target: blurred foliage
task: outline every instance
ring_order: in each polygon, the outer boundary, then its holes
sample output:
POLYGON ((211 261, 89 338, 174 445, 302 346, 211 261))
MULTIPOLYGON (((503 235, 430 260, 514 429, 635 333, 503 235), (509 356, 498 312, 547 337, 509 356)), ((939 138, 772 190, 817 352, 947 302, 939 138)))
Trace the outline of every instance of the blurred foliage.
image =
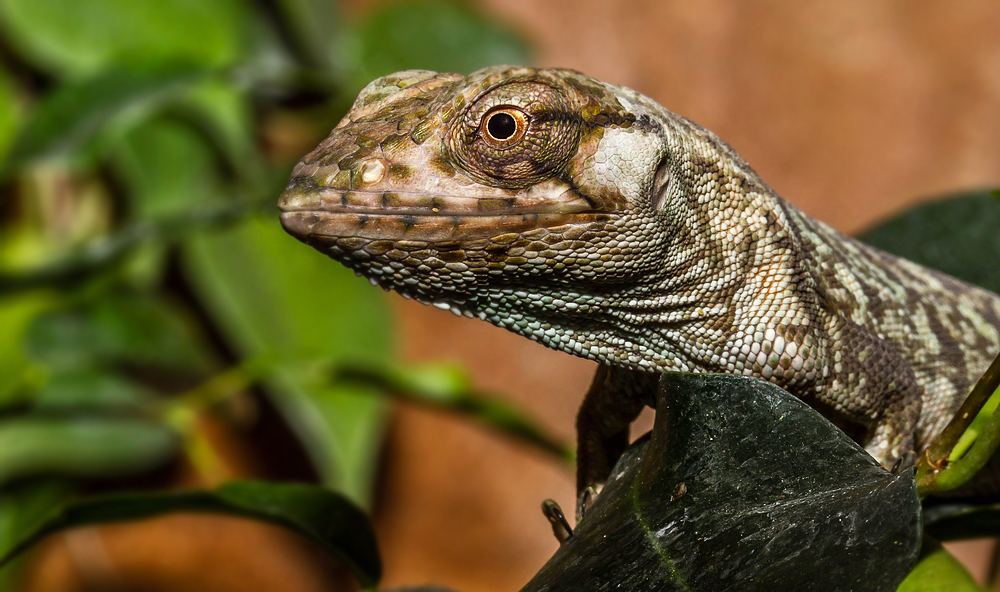
MULTIPOLYGON (((294 162, 316 144, 342 115, 361 85, 374 77, 410 67, 465 72, 498 62, 524 62, 528 56, 520 36, 464 4, 426 0, 389 3, 357 16, 345 15, 333 0, 171 0, 163 3, 122 0, 0 0, 0 445, 0 549, 10 549, 76 492, 101 478, 139 475, 183 458, 197 470, 205 465, 191 451, 205 449, 194 418, 207 411, 240 430, 247 420, 225 411, 227 402, 253 405, 252 387, 282 414, 323 483, 363 506, 368 503, 386 409, 371 385, 305 378, 303 365, 391 361, 393 353, 391 319, 381 295, 352 273, 285 235, 277 222, 276 200, 294 162)), ((7 589, 14 572, 0 571, 0 588, 7 589)))
POLYGON ((344 496, 321 488, 297 484, 283 484, 252 481, 231 481, 213 490, 94 496, 78 501, 48 503, 47 511, 33 520, 34 525, 9 543, 0 545, 0 567, 42 538, 52 533, 75 527, 141 519, 177 512, 204 512, 246 517, 276 524, 311 540, 340 559, 355 575, 361 584, 372 587, 381 577, 382 568, 374 533, 367 516, 344 496))

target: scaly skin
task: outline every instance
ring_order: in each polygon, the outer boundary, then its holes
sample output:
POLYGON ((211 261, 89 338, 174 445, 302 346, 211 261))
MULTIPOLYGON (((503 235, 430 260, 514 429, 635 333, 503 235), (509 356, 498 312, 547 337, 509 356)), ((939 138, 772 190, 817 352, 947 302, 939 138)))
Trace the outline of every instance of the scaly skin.
POLYGON ((600 362, 600 367, 579 414, 579 489, 599 489, 627 442, 629 422, 654 399, 657 373, 676 371, 735 373, 767 379, 812 404, 851 432, 884 467, 906 463, 943 428, 1000 347, 1000 297, 861 244, 802 214, 772 191, 731 148, 709 132, 630 89, 608 85, 573 71, 494 67, 467 76, 408 70, 369 83, 332 134, 298 164, 279 203, 286 230, 386 289, 470 317, 478 317, 559 350, 600 362))

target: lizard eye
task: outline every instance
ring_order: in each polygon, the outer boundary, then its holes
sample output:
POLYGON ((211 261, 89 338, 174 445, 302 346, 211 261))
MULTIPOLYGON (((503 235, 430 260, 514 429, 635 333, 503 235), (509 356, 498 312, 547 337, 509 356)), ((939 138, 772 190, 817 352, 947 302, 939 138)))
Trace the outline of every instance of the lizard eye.
POLYGON ((508 148, 518 143, 525 135, 528 125, 528 116, 522 110, 512 107, 504 106, 493 109, 484 115, 480 130, 481 137, 491 146, 498 149, 508 148))
POLYGON ((505 188, 523 188, 551 177, 568 162, 577 149, 583 130, 582 119, 565 92, 543 83, 527 81, 516 81, 493 88, 469 103, 454 120, 446 137, 447 150, 460 168, 478 182, 505 188))

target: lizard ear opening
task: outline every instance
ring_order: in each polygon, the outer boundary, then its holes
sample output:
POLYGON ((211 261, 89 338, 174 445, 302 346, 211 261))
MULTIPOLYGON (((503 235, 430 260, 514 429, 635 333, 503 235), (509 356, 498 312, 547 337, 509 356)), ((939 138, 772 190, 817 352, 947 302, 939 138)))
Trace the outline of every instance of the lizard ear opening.
POLYGON ((653 180, 651 196, 651 204, 655 212, 662 212, 679 194, 680 185, 676 172, 672 169, 669 157, 665 155, 658 166, 653 180))

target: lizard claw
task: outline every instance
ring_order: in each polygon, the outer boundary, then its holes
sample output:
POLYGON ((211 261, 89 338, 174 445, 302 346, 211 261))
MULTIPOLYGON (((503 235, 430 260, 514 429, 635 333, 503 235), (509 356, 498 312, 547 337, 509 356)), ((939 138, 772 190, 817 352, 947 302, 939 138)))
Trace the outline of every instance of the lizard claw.
POLYGON ((917 460, 917 455, 914 451, 909 450, 897 458, 890 471, 892 474, 897 474, 915 465, 917 460))
POLYGON ((546 499, 542 504, 542 512, 550 523, 555 537, 561 545, 573 535, 573 531, 558 503, 550 499, 546 499))
POLYGON ((578 494, 576 518, 578 524, 582 519, 587 510, 591 507, 604 486, 604 483, 598 483, 587 486, 578 494))

